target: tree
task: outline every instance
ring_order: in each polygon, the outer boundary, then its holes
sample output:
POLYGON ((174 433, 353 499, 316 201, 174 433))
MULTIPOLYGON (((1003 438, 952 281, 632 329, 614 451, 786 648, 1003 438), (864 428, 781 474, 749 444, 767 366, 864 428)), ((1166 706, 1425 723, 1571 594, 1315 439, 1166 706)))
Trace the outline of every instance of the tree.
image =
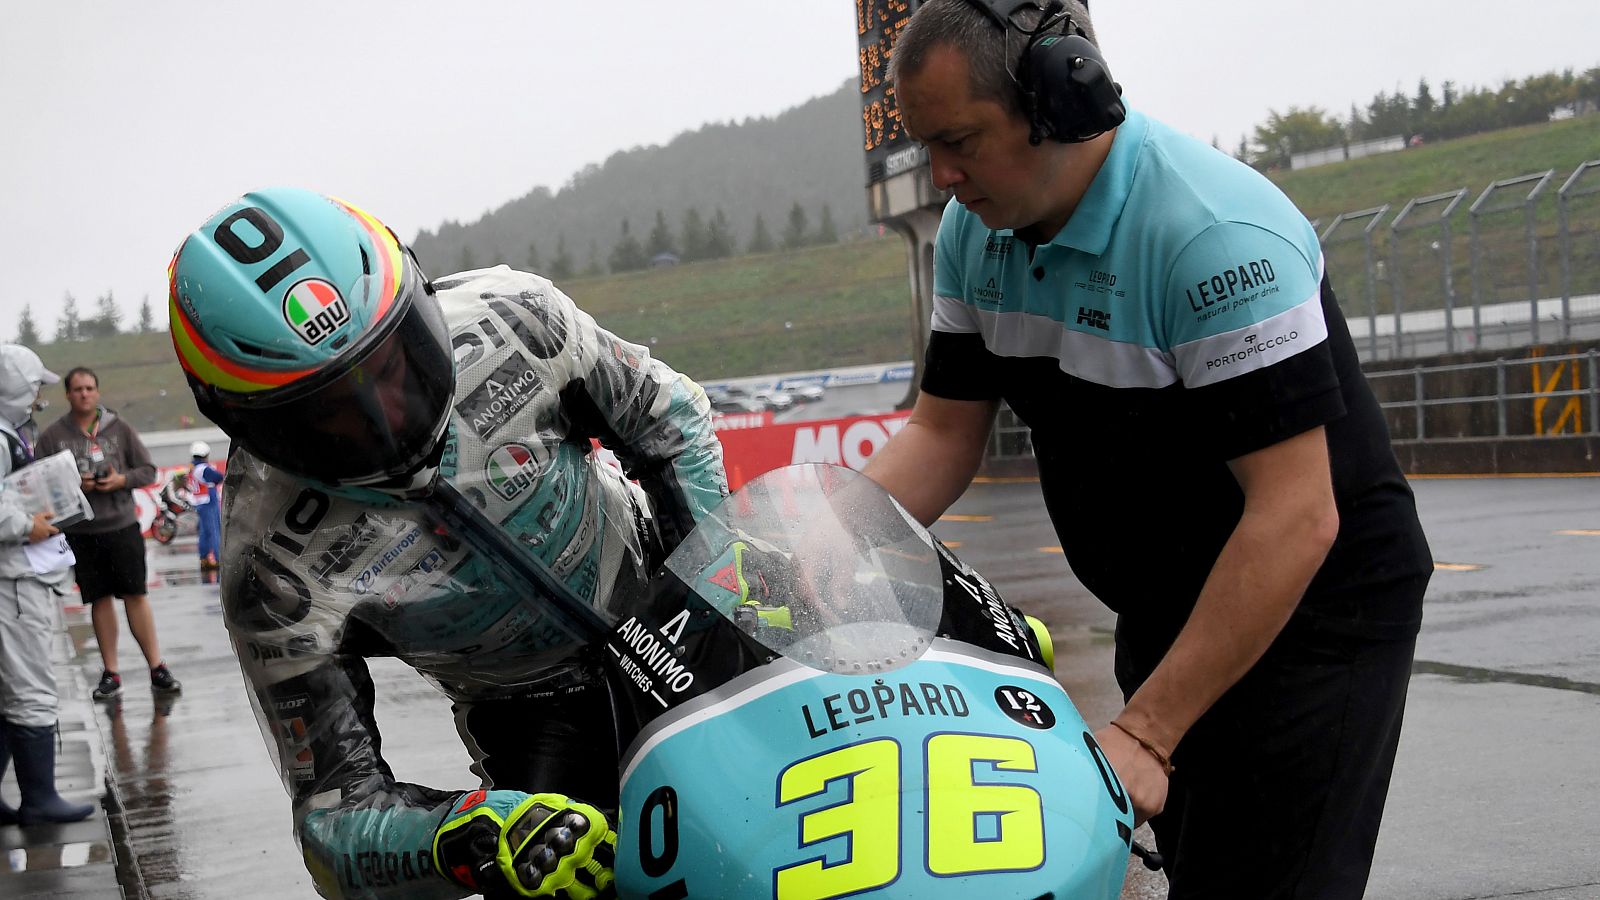
POLYGON ((25 305, 19 318, 17 343, 29 347, 37 347, 40 343, 40 338, 29 305, 25 305))
POLYGON ((1395 95, 1391 96, 1381 91, 1375 96, 1368 108, 1369 135, 1374 138, 1380 138, 1398 135, 1409 136, 1413 131, 1412 127, 1410 102, 1403 92, 1397 89, 1395 95))
POLYGON ((1575 90, 1578 99, 1585 100, 1600 105, 1600 67, 1586 69, 1579 77, 1575 86, 1575 90))
POLYGON ((548 273, 548 277, 555 281, 563 281, 571 278, 573 273, 573 263, 567 250, 564 232, 558 235, 556 255, 550 262, 548 273))
POLYGON ((138 333, 147 334, 155 330, 153 322, 153 317, 148 294, 143 297, 140 309, 138 325, 138 333))
POLYGON ((1316 106, 1304 109, 1292 107, 1284 114, 1269 110, 1268 122, 1255 128, 1254 142, 1258 151, 1252 160, 1255 165, 1270 167, 1288 167, 1292 154, 1336 146, 1343 142, 1343 129, 1339 122, 1316 106))
POLYGON ((838 235, 829 204, 824 203, 821 212, 821 218, 815 238, 815 243, 822 245, 830 245, 838 242, 838 235))
POLYGON ((628 219, 622 219, 620 238, 613 248, 609 259, 611 272, 618 273, 635 271, 645 268, 649 260, 636 238, 632 235, 628 219))
POLYGON ((681 256, 684 261, 695 261, 710 258, 709 249, 709 231, 697 207, 691 206, 685 211, 681 228, 682 250, 681 256))
POLYGON ((732 256, 735 250, 734 241, 729 223, 723 209, 719 207, 715 209, 711 223, 708 228, 707 241, 707 259, 719 259, 732 256))
POLYGON ((1241 135, 1238 146, 1234 154, 1234 158, 1241 162, 1249 163, 1250 159, 1250 154, 1248 141, 1246 137, 1241 135))
POLYGON ((1552 110, 1577 99, 1576 84, 1573 73, 1569 70, 1562 74, 1550 73, 1525 79, 1516 90, 1516 110, 1512 120, 1518 124, 1524 124, 1547 121, 1552 110))
POLYGON ((96 315, 87 319, 81 319, 78 324, 78 339, 93 339, 113 336, 119 333, 121 322, 121 312, 110 291, 96 299, 96 315))
POLYGON ((1414 123, 1417 130, 1427 132, 1436 104, 1427 80, 1424 78, 1419 80, 1416 96, 1412 102, 1412 109, 1415 115, 1414 123))
POLYGON ((1369 130, 1369 126, 1356 104, 1352 102, 1350 107, 1349 116, 1345 126, 1346 134, 1351 141, 1357 141, 1364 140, 1372 136, 1369 130))
POLYGON ((470 246, 463 244, 458 260, 457 271, 465 272, 477 268, 477 264, 473 253, 470 246))
POLYGON ((663 212, 657 209, 655 224, 649 236, 645 255, 647 261, 662 253, 669 253, 678 254, 674 238, 670 227, 667 223, 663 212))
POLYGON ((588 258, 588 263, 585 268, 583 274, 586 277, 596 277, 605 274, 605 269, 599 258, 598 243, 596 240, 591 240, 589 247, 588 258))
POLYGON ((808 221, 806 212, 797 200, 791 207, 783 237, 783 245, 785 249, 795 249, 803 246, 807 243, 808 231, 808 221))
POLYGON ((747 247, 747 253, 762 253, 769 252, 774 249, 773 240, 764 221, 763 215, 757 213, 755 220, 752 235, 747 247))
POLYGON ((66 293, 62 315, 58 320, 57 329, 55 338, 56 342, 71 341, 76 341, 80 339, 80 324, 76 301, 72 294, 66 293))
POLYGON ((526 264, 528 271, 536 273, 542 271, 542 264, 536 243, 530 242, 527 249, 526 264))

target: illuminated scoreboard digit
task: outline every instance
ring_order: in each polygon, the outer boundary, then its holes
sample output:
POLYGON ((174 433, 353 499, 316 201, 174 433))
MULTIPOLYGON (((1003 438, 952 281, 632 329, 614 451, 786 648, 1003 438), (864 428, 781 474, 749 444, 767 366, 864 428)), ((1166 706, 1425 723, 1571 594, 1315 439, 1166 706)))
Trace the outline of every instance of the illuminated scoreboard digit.
POLYGON ((867 185, 871 186, 921 163, 925 154, 905 134, 893 88, 887 80, 888 61, 899 33, 908 23, 920 0, 856 0, 856 21, 858 33, 859 82, 862 104, 862 131, 867 173, 867 185))

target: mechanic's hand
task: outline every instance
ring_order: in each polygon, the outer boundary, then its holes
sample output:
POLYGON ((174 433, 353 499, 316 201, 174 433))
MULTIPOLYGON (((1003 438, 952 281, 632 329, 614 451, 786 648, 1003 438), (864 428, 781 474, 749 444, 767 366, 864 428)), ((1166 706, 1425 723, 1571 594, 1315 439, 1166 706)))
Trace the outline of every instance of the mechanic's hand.
POLYGON ((113 469, 109 469, 106 474, 95 479, 95 489, 102 492, 114 492, 125 488, 127 484, 127 476, 113 469))
POLYGON ((59 529, 49 524, 49 520, 53 517, 53 513, 40 512, 33 515, 31 528, 28 537, 29 543, 38 543, 58 533, 59 529))
POLYGON ((1107 724, 1094 734, 1095 739, 1123 786, 1132 804, 1136 827, 1163 810, 1169 787, 1169 779, 1163 767, 1152 754, 1119 727, 1107 724))
POLYGON ((614 897, 613 878, 616 836, 604 812, 556 793, 532 794, 502 790, 479 790, 460 796, 434 834, 433 857, 435 868, 450 880, 489 898, 545 897, 584 900, 614 897))

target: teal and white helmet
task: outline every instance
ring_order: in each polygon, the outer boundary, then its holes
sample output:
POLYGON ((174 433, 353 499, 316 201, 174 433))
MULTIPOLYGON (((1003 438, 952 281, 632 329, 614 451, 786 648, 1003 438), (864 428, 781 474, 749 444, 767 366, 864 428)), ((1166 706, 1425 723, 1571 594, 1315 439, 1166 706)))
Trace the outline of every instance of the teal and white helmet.
POLYGON ((454 388, 451 345, 433 290, 410 251, 376 218, 349 203, 303 189, 271 188, 242 196, 214 215, 180 244, 169 269, 171 337, 201 411, 253 454, 279 468, 330 485, 404 488, 430 472, 440 456, 454 388))

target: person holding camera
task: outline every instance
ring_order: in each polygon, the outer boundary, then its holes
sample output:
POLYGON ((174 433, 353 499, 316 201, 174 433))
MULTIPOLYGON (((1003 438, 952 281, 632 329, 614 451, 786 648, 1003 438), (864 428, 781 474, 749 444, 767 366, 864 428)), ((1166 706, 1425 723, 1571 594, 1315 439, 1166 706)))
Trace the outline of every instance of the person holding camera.
POLYGON ((182 689, 161 658, 153 612, 146 593, 145 549, 132 491, 155 482, 155 466, 133 426, 100 404, 98 376, 85 366, 70 369, 64 380, 70 410, 41 433, 38 452, 40 458, 67 449, 74 453, 94 518, 64 529, 76 559, 76 578, 84 602, 90 604, 92 622, 103 663, 103 674, 93 693, 96 699, 110 700, 122 692, 117 653, 119 630, 111 597, 122 599, 127 623, 148 664, 154 693, 176 693, 182 689))

